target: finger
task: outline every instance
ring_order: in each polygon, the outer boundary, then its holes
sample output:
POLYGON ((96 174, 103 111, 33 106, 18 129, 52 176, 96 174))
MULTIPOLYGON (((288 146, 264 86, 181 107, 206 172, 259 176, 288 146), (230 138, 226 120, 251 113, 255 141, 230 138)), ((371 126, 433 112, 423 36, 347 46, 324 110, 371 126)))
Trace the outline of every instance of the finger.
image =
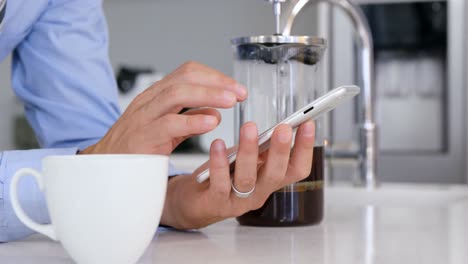
POLYGON ((209 171, 210 171, 209 186, 209 192, 213 195, 215 199, 221 200, 225 200, 229 199, 231 190, 230 180, 229 163, 227 157, 226 151, 226 147, 223 141, 219 139, 212 142, 210 150, 209 171))
POLYGON ((271 139, 271 145, 267 155, 267 159, 265 165, 261 170, 259 179, 257 185, 261 187, 266 195, 276 190, 281 187, 284 181, 289 162, 292 139, 292 128, 288 125, 282 125, 275 129, 271 139))
POLYGON ((214 129, 219 124, 219 120, 215 116, 207 115, 194 115, 172 114, 168 114, 161 118, 150 124, 151 127, 157 128, 157 133, 151 133, 161 141, 165 141, 170 139, 181 138, 206 133, 214 129))
POLYGON ((236 96, 232 92, 222 89, 216 89, 203 86, 189 85, 175 85, 166 89, 159 95, 149 102, 144 109, 148 118, 153 119, 158 117, 167 113, 179 113, 183 108, 202 107, 229 108, 233 107, 237 101, 236 100, 236 96))
POLYGON ((218 110, 211 108, 201 108, 197 109, 192 109, 187 111, 182 114, 187 115, 209 115, 214 116, 218 119, 218 123, 220 122, 222 118, 220 113, 218 110))
POLYGON ((192 85, 203 86, 210 88, 215 88, 227 90, 232 92, 235 94, 238 101, 242 101, 246 99, 247 95, 247 89, 230 77, 214 69, 202 64, 194 62, 187 62, 158 82, 153 85, 147 90, 149 96, 154 97, 170 87, 176 85, 184 85, 188 84, 192 85))
POLYGON ((313 121, 308 121, 300 126, 296 134, 295 145, 293 149, 288 169, 286 173, 287 176, 285 184, 290 184, 301 180, 308 176, 310 173, 312 165, 314 144, 315 136, 315 125, 313 121))
POLYGON ((251 190, 255 186, 257 175, 258 142, 258 134, 256 125, 252 122, 248 122, 242 126, 240 133, 240 141, 237 156, 235 167, 235 174, 234 178, 233 183, 236 189, 241 192, 247 192, 251 190))
MULTIPOLYGON (((183 113, 183 115, 187 115, 191 116, 196 115, 208 115, 213 116, 217 119, 217 123, 218 125, 221 121, 221 114, 216 109, 208 108, 204 108, 200 109, 193 109, 183 113)), ((183 136, 173 139, 173 143, 176 147, 178 145, 185 140, 193 136, 199 134, 192 134, 184 136, 183 136)))
POLYGON ((212 68, 202 64, 195 62, 186 62, 181 66, 173 72, 166 77, 163 82, 165 85, 170 86, 178 84, 190 84, 209 87, 212 88, 220 88, 229 90, 237 95, 238 100, 244 100, 247 96, 247 89, 242 85, 238 83, 232 78, 212 68))
POLYGON ((175 85, 184 85, 188 84, 200 86, 204 86, 210 88, 216 88, 230 91, 236 95, 237 101, 244 101, 247 97, 247 91, 246 87, 236 82, 235 80, 220 72, 207 66, 194 62, 187 62, 161 80, 156 82, 151 86, 135 98, 125 112, 133 112, 150 102, 165 90, 175 85))

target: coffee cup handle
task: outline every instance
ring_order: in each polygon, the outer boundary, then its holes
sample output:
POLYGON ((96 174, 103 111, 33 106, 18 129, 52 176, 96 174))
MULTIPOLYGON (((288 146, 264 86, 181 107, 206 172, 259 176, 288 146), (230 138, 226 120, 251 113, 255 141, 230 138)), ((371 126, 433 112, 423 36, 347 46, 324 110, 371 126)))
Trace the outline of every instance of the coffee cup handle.
POLYGON ((13 209, 19 220, 23 222, 26 226, 35 231, 45 235, 49 237, 54 240, 57 240, 57 237, 52 225, 42 225, 35 222, 25 213, 20 204, 18 199, 17 192, 17 186, 21 177, 31 175, 35 177, 41 191, 43 191, 43 185, 42 178, 41 174, 37 171, 33 169, 26 168, 22 168, 16 172, 12 179, 10 187, 10 197, 12 204, 13 209))

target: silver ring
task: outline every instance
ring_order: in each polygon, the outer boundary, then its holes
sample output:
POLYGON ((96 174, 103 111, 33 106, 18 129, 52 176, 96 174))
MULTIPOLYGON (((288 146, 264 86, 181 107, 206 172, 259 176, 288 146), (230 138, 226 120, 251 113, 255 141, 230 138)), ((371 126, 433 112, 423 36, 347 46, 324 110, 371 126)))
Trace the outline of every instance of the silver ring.
POLYGON ((231 187, 235 195, 240 198, 248 198, 255 190, 256 186, 254 184, 254 186, 250 191, 246 192, 240 192, 239 189, 238 191, 234 185, 234 181, 235 180, 231 179, 231 187))

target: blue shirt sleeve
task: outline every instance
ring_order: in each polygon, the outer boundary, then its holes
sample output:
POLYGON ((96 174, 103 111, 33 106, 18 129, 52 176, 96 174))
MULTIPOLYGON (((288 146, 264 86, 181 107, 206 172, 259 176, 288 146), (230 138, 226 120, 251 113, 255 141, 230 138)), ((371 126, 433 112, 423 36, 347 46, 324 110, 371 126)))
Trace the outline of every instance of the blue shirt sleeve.
POLYGON ((42 14, 32 26, 29 33, 13 52, 12 73, 12 85, 17 96, 24 102, 26 116, 34 131, 42 148, 59 148, 77 146, 81 149, 93 144, 105 135, 108 130, 118 118, 120 114, 115 80, 108 56, 108 37, 107 26, 102 7, 102 1, 90 0, 50 0, 48 5, 42 14))

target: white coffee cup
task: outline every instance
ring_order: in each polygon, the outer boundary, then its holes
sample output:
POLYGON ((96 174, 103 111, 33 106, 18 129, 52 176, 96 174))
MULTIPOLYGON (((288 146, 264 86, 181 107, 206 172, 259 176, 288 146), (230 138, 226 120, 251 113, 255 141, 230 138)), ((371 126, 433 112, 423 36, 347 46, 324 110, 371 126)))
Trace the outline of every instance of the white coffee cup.
POLYGON ((32 169, 23 168, 17 171, 12 180, 11 187, 11 199, 14 210, 18 217, 26 226, 55 240, 60 241, 72 258, 78 263, 83 264, 122 263, 126 264, 136 263, 152 240, 159 223, 163 208, 167 184, 168 168, 168 157, 155 155, 76 155, 74 156, 54 156, 46 157, 42 162, 42 174, 32 169), (38 182, 40 189, 44 192, 52 224, 48 225, 41 225, 31 220, 22 209, 17 198, 17 187, 19 179, 28 175, 34 176, 38 182))

